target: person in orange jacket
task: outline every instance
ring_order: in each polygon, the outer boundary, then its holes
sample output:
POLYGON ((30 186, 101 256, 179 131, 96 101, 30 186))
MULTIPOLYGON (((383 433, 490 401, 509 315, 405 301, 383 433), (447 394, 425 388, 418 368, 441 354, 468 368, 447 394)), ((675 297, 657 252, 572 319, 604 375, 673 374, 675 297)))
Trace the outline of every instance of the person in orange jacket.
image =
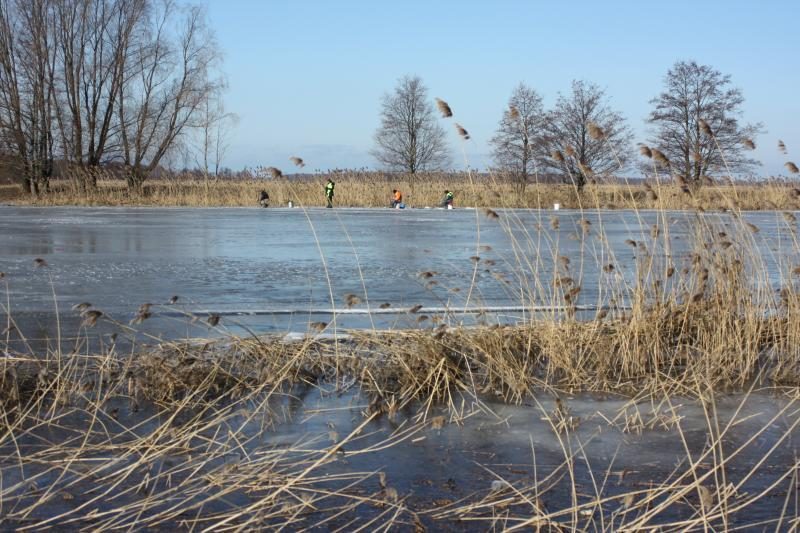
POLYGON ((397 208, 401 206, 402 206, 402 195, 401 191, 394 189, 393 188, 392 193, 391 208, 397 208))

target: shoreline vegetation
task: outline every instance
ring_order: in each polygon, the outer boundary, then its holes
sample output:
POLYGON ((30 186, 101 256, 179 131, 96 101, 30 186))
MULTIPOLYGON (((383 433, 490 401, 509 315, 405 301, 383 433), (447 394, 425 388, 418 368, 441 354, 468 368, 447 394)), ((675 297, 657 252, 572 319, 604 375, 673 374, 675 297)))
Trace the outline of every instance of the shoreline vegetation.
POLYGON ((389 177, 379 172, 345 172, 292 179, 283 177, 275 179, 205 179, 194 177, 147 180, 139 190, 131 190, 123 180, 103 178, 98 180, 96 189, 87 191, 77 181, 53 180, 47 193, 34 196, 25 193, 20 185, 0 185, 0 204, 47 206, 229 207, 257 207, 260 190, 270 193, 270 207, 286 207, 290 201, 297 207, 325 207, 323 188, 328 176, 336 182, 334 207, 389 207, 392 189, 400 189, 407 207, 438 207, 445 190, 455 191, 455 207, 551 209, 556 202, 564 209, 648 209, 717 211, 800 210, 800 187, 789 179, 720 181, 692 189, 670 181, 640 180, 589 183, 580 190, 573 185, 558 183, 530 183, 523 190, 517 183, 495 179, 491 174, 439 173, 389 177))

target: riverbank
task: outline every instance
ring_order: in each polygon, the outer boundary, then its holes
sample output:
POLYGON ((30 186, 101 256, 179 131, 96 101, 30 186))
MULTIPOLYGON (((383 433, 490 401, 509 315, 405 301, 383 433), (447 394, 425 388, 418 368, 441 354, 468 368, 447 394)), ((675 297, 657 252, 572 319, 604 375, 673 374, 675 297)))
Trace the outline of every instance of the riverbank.
MULTIPOLYGON (((412 183, 405 179, 394 181, 368 176, 333 176, 337 183, 334 204, 340 207, 388 207, 392 189, 403 191, 405 204, 411 207, 426 207, 439 205, 445 189, 455 192, 456 205, 483 208, 552 208, 557 202, 562 208, 613 209, 800 210, 800 195, 795 187, 784 182, 750 182, 707 185, 688 193, 675 184, 589 184, 580 195, 573 186, 557 184, 530 184, 522 194, 512 183, 495 181, 485 175, 470 181, 459 173, 452 179, 438 175, 422 176, 412 183)), ((130 191, 122 180, 100 180, 97 191, 85 192, 66 181, 53 181, 50 192, 37 198, 25 195, 20 187, 13 185, 0 185, 0 202, 17 205, 60 206, 172 206, 195 207, 256 207, 261 189, 268 191, 272 206, 286 206, 290 201, 296 206, 320 207, 325 205, 323 190, 325 179, 324 175, 318 179, 230 180, 149 180, 141 192, 130 191)))

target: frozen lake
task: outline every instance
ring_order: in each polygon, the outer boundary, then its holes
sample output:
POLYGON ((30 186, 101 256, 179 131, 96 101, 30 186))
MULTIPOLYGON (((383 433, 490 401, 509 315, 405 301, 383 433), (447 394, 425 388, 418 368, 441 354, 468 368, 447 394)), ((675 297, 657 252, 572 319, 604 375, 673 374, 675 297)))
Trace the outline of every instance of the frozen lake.
MULTIPOLYGON (((172 296, 180 296, 177 306, 153 307, 153 318, 142 326, 149 331, 172 335, 203 335, 204 328, 187 325, 185 313, 204 318, 213 313, 223 316, 223 325, 241 334, 240 324, 259 332, 306 331, 310 322, 332 322, 331 308, 340 310, 335 325, 347 328, 420 327, 404 309, 420 304, 428 315, 450 310, 449 323, 473 323, 475 315, 460 312, 486 306, 496 308, 490 320, 512 320, 525 316, 519 307, 547 303, 557 256, 570 257, 572 275, 582 287, 579 303, 590 308, 608 304, 608 295, 602 293, 603 284, 632 278, 636 252, 626 240, 647 241, 654 223, 668 230, 672 242, 671 257, 678 268, 687 261, 696 213, 672 212, 664 218, 656 212, 594 211, 500 211, 500 219, 492 220, 472 210, 299 209, 62 208, 1 207, 0 218, 0 265, 13 317, 28 327, 36 327, 33 337, 53 336, 56 301, 64 334, 75 333, 80 320, 69 307, 87 301, 110 317, 127 324, 142 303, 166 304, 172 296), (602 272, 601 266, 612 262, 618 266, 612 277, 602 272), (584 233, 580 219, 590 220, 590 233, 584 233), (45 259, 47 267, 35 268, 36 258, 45 259), (607 236, 607 244, 595 236, 601 231, 607 236), (551 216, 558 219, 557 230, 552 227, 551 216), (421 272, 433 272, 433 277, 421 277, 421 272)), ((761 228, 757 242, 772 272, 778 273, 778 263, 791 261, 789 234, 780 213, 747 213, 744 218, 761 228)), ((728 214, 706 215, 704 219, 724 230, 733 222, 728 214)))

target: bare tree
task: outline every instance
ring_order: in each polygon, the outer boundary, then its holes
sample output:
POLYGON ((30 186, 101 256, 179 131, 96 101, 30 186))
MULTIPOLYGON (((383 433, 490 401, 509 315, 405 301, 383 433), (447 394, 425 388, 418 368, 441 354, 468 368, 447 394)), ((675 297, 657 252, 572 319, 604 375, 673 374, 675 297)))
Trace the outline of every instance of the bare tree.
POLYGON ((497 167, 509 173, 517 187, 519 193, 523 193, 531 175, 537 171, 544 153, 544 143, 543 130, 545 117, 541 98, 537 92, 521 83, 515 89, 509 101, 508 109, 504 112, 495 136, 490 140, 493 150, 493 158, 497 167))
POLYGON ((239 122, 239 116, 234 113, 226 112, 215 125, 212 137, 213 151, 214 177, 218 177, 222 169, 221 165, 226 156, 230 147, 231 136, 232 132, 239 122))
MULTIPOLYGON (((56 159, 91 171, 81 174, 85 188, 95 187, 99 165, 116 160, 127 164, 129 186, 136 188, 175 151, 190 129, 204 126, 202 110, 206 101, 217 97, 223 86, 215 74, 219 58, 218 47, 201 8, 180 4, 175 0, 0 0, 0 150, 20 168, 27 189, 35 194, 47 190, 56 159)), ((225 148, 223 124, 218 121, 213 142, 210 127, 206 154, 215 153, 218 166, 225 148)))
POLYGON ((381 112, 381 124, 374 137, 376 146, 371 153, 382 165, 394 170, 401 170, 413 174, 421 170, 434 170, 449 166, 450 160, 444 129, 438 124, 432 103, 428 99, 427 90, 419 77, 406 76, 398 81, 393 93, 384 95, 381 112))
POLYGON ((27 191, 35 195, 47 191, 54 166, 54 89, 56 36, 53 31, 53 12, 51 0, 0 0, 0 138, 8 152, 14 156, 22 170, 22 181, 27 191))
POLYGON ((763 129, 761 124, 739 124, 744 99, 740 90, 731 86, 730 76, 724 75, 710 66, 699 64, 693 61, 679 61, 669 70, 664 81, 664 91, 650 102, 654 107, 647 121, 655 128, 651 144, 659 149, 668 159, 671 170, 695 186, 699 186, 705 177, 716 172, 738 173, 747 171, 759 163, 745 155, 745 149, 763 129))
POLYGON ((546 125, 546 140, 551 156, 545 160, 549 170, 561 176, 564 183, 574 183, 579 190, 595 176, 602 176, 623 170, 627 164, 631 153, 633 136, 622 115, 609 107, 605 92, 595 85, 584 81, 573 81, 571 91, 567 96, 560 94, 553 110, 547 114, 546 125))
POLYGON ((198 113, 198 120, 195 137, 193 141, 194 159, 194 164, 202 170, 206 180, 211 175, 216 177, 219 173, 221 165, 229 147, 230 136, 233 128, 238 122, 238 116, 233 113, 226 112, 222 100, 218 98, 207 98, 198 113))
POLYGON ((131 188, 139 188, 187 130, 198 125, 199 113, 205 101, 222 89, 222 82, 212 76, 219 57, 218 48, 212 32, 206 24, 205 12, 195 5, 182 10, 173 0, 160 0, 148 10, 145 24, 137 32, 133 56, 124 68, 130 75, 121 88, 117 104, 122 158, 129 171, 128 183, 131 188), (176 23, 181 27, 175 36, 169 33, 169 26, 176 23))
POLYGON ((116 104, 126 75, 125 67, 133 45, 132 36, 137 26, 143 22, 147 6, 146 0, 56 0, 56 26, 60 39, 58 69, 61 77, 58 120, 65 158, 78 165, 86 167, 89 172, 79 174, 89 181, 82 185, 96 187, 97 169, 110 153, 114 154, 117 129, 115 119, 116 104))

